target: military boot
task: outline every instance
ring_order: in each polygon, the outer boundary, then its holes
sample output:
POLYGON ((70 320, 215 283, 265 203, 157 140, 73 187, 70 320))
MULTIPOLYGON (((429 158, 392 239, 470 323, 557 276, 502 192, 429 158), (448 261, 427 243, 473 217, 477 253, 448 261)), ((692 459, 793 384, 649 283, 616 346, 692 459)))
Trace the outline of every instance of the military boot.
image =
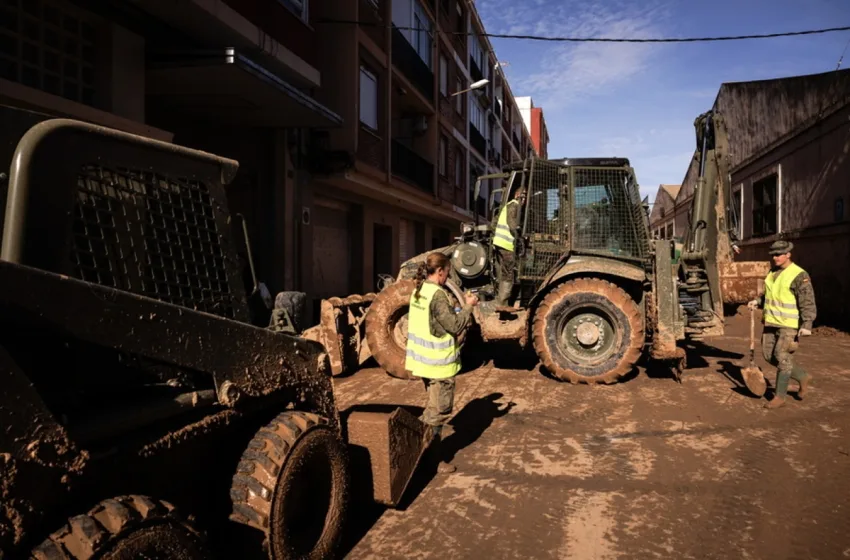
POLYGON ((774 396, 771 400, 764 405, 764 408, 769 409, 774 409, 779 408, 785 405, 787 397, 785 396, 774 396))

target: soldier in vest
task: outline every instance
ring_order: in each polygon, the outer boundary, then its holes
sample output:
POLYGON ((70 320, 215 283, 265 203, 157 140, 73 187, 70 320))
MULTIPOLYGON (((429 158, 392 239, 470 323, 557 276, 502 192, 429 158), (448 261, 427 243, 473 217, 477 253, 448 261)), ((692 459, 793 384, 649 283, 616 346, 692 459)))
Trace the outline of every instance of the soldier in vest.
POLYGON ((466 294, 463 308, 456 314, 443 286, 448 278, 451 265, 449 257, 439 252, 435 252, 428 255, 417 271, 416 288, 410 299, 405 368, 415 376, 422 378, 427 392, 427 404, 422 417, 423 422, 432 428, 436 453, 439 458, 438 472, 443 473, 455 472, 455 467, 443 460, 441 438, 443 427, 451 416, 453 408, 456 374, 461 370, 460 347, 457 341, 458 336, 470 324, 472 307, 478 303, 478 298, 471 294, 466 294))
POLYGON ((764 285, 764 293, 760 299, 749 302, 748 306, 753 309, 763 307, 763 324, 762 349, 765 360, 777 367, 777 375, 774 397, 764 407, 771 409, 778 408, 785 404, 789 382, 793 378, 799 385, 798 398, 803 399, 812 376, 793 363, 792 357, 798 346, 800 337, 809 336, 817 313, 814 292, 810 277, 803 269, 791 260, 792 242, 779 240, 773 243, 768 249, 773 261, 773 267, 766 277, 764 285))
POLYGON ((499 264, 499 282, 498 291, 495 303, 497 307, 507 306, 513 287, 513 277, 516 264, 515 253, 515 239, 519 234, 519 219, 520 209, 525 197, 525 189, 521 187, 514 192, 514 196, 502 209, 499 215, 494 235, 493 243, 495 247, 497 260, 499 264))

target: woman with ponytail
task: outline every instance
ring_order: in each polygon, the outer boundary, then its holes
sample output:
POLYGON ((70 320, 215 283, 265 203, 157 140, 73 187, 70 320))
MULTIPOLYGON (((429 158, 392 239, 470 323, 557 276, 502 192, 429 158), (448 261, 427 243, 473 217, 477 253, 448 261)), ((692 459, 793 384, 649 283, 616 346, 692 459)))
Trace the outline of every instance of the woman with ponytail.
POLYGON ((422 378, 428 395, 427 403, 422 420, 433 429, 435 447, 440 458, 438 469, 441 473, 454 472, 455 467, 445 462, 440 446, 442 428, 451 416, 453 408, 455 376, 460 370, 460 348, 456 339, 470 323, 472 307, 479 302, 476 296, 467 293, 462 310, 456 314, 443 287, 448 278, 451 266, 450 258, 439 251, 428 255, 417 271, 415 279, 415 289, 410 299, 410 309, 408 317, 408 335, 405 367, 415 375, 422 378))

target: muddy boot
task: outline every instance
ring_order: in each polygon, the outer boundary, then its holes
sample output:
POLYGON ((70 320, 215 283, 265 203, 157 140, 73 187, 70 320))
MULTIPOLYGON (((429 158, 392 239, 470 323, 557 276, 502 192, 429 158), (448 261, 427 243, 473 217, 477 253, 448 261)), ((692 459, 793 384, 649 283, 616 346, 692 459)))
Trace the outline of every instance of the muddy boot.
POLYGON ((799 388, 797 394, 800 400, 803 400, 808 389, 808 387, 811 381, 812 376, 809 374, 799 381, 799 388))
POLYGON ((764 406, 764 408, 769 409, 774 409, 779 408, 785 405, 786 399, 788 397, 782 396, 775 396, 772 400, 768 402, 764 406))

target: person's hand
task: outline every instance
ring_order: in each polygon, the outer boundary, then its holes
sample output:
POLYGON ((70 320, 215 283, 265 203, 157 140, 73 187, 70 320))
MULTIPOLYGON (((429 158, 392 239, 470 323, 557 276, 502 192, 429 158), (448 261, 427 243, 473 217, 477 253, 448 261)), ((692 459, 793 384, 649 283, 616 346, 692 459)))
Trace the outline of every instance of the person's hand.
POLYGON ((758 305, 759 301, 755 299, 748 302, 747 307, 750 309, 754 310, 758 309, 758 305))
POLYGON ((477 305, 479 301, 479 298, 475 295, 471 293, 466 293, 465 296, 465 301, 466 305, 473 306, 477 305))
POLYGON ((807 336, 811 336, 811 334, 812 334, 810 329, 802 328, 798 330, 798 336, 802 337, 807 336))
POLYGON ((735 254, 739 254, 741 253, 741 249, 736 245, 732 245, 732 249, 735 254))

